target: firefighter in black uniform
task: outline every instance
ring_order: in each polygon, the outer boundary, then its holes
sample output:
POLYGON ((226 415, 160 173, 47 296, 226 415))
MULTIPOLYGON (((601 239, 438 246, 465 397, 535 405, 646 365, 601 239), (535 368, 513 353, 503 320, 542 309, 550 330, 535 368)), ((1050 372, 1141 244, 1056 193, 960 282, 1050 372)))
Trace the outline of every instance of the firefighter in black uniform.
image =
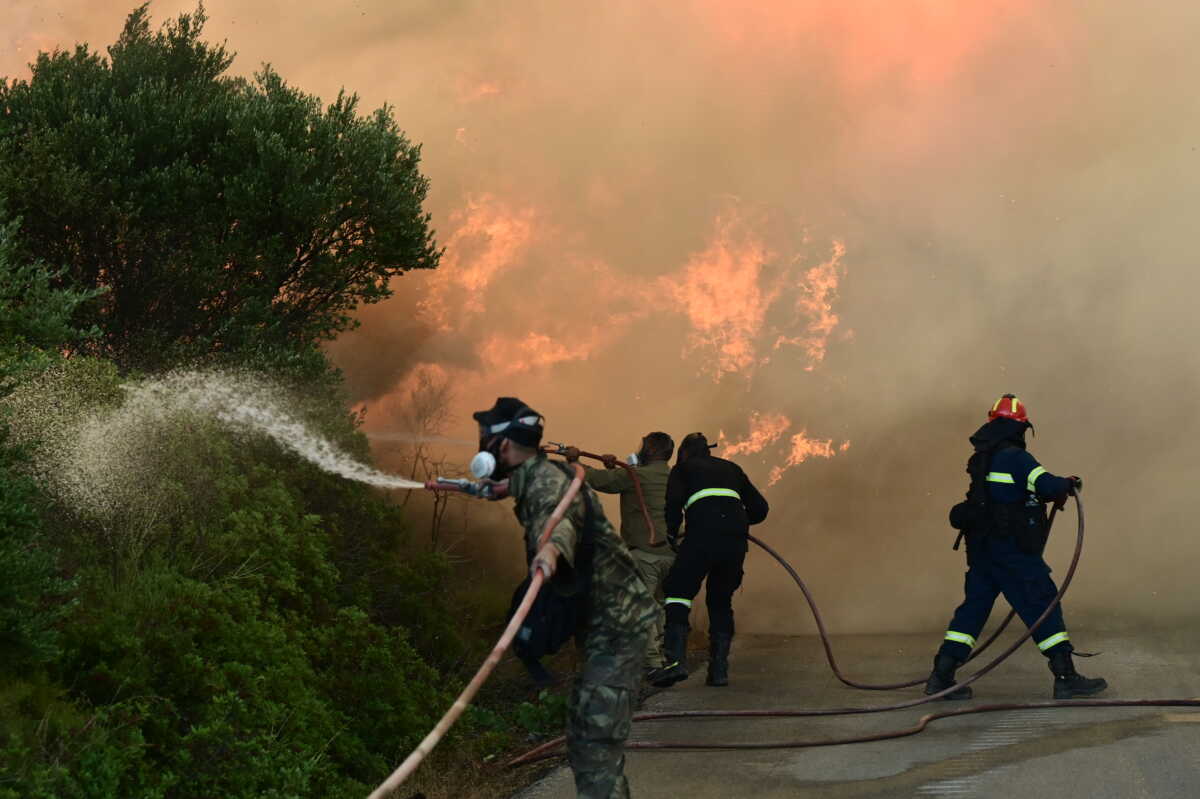
POLYGON ((734 632, 732 593, 741 585, 750 525, 761 523, 768 515, 768 504, 738 464, 710 455, 711 446, 702 433, 692 433, 680 444, 677 461, 668 478, 665 512, 668 538, 679 554, 664 582, 666 622, 664 644, 666 665, 653 683, 661 688, 687 678, 686 652, 691 604, 707 577, 706 601, 710 622, 710 659, 706 684, 716 686, 728 685, 728 657, 734 632), (686 516, 686 534, 680 542, 677 536, 686 516))

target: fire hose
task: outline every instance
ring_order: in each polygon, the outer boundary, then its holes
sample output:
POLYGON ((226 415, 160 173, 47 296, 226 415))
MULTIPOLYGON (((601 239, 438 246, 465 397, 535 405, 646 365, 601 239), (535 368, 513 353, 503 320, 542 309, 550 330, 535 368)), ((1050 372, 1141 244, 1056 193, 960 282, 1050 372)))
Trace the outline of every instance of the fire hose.
MULTIPOLYGON (((648 510, 640 480, 634 467, 629 463, 614 459, 607 459, 603 456, 584 451, 579 451, 579 456, 599 461, 608 465, 609 462, 625 471, 630 477, 639 505, 644 522, 647 527, 649 538, 649 545, 654 546, 663 546, 667 542, 658 542, 656 538, 656 529, 648 510)), ((543 447, 542 451, 550 454, 565 455, 569 448, 562 444, 550 442, 549 446, 543 447)))
MULTIPOLYGON (((913 726, 877 733, 837 738, 747 742, 646 741, 626 743, 627 750, 751 750, 808 748, 859 743, 907 737, 923 731, 935 720, 968 715, 1005 711, 1081 707, 1200 707, 1200 699, 1167 699, 1130 700, 1077 700, 994 704, 947 710, 923 715, 913 726)), ((1077 492, 1075 496, 1078 524, 1075 548, 1069 568, 1056 595, 1039 618, 1007 649, 972 675, 937 693, 906 701, 876 706, 816 709, 770 710, 688 710, 641 713, 632 716, 637 722, 685 718, 785 718, 870 714, 905 709, 933 702, 977 681, 997 667, 1024 644, 1060 603, 1072 581, 1082 553, 1085 526, 1083 503, 1077 492)), ((815 619, 828 661, 837 678, 850 687, 873 690, 909 687, 922 683, 922 679, 891 685, 874 685, 858 683, 845 677, 837 666, 824 623, 811 592, 789 563, 772 548, 754 536, 749 539, 780 563, 803 592, 815 619)), ((528 764, 552 757, 565 739, 560 737, 535 748, 509 762, 510 767, 528 764)), ((988 644, 995 640, 1011 619, 1012 614, 988 640, 988 644)))
MULTIPOLYGON (((369 799, 383 799, 405 782, 457 721, 492 672, 511 643, 529 612, 545 580, 541 569, 535 568, 528 588, 521 602, 498 641, 475 675, 433 729, 391 775, 369 795, 369 799)), ((575 465, 575 476, 547 521, 538 541, 539 550, 547 542, 581 488, 584 477, 583 467, 575 465)), ((427 487, 439 486, 431 490, 466 490, 455 483, 432 481, 427 487)))
MULTIPOLYGON (((1140 700, 1079 700, 981 705, 926 714, 910 727, 864 735, 838 738, 751 742, 635 742, 626 744, 628 750, 715 750, 812 748, 900 738, 920 733, 936 720, 961 716, 1004 711, 1077 707, 1200 707, 1200 699, 1144 699, 1140 700)), ((1082 499, 1075 493, 1078 525, 1073 558, 1057 594, 1039 618, 1007 649, 971 676, 937 693, 902 702, 873 706, 815 709, 771 710, 690 710, 634 714, 633 721, 650 721, 683 718, 782 718, 869 714, 905 709, 935 701, 972 684, 1000 665, 1027 641, 1058 606, 1072 581, 1082 553, 1085 526, 1082 499)), ((540 570, 536 570, 522 602, 488 658, 442 719, 393 774, 370 795, 369 799, 381 799, 407 779, 462 714, 505 652, 529 611, 544 579, 540 570)), ((860 683, 845 676, 837 665, 825 624, 810 590, 791 565, 778 552, 753 535, 748 538, 784 567, 803 593, 813 615, 829 666, 837 678, 847 686, 867 690, 891 690, 919 685, 923 679, 885 685, 860 683)), ((459 491, 492 499, 505 495, 507 487, 438 478, 426 484, 428 490, 459 491)), ((583 480, 583 469, 575 464, 576 475, 543 530, 538 546, 545 543, 579 490, 583 480)), ((524 765, 552 757, 565 740, 559 736, 508 762, 509 767, 524 765)), ((636 472, 626 464, 619 464, 628 469, 652 537, 653 529, 636 472)), ((998 638, 1015 614, 1015 610, 971 656, 972 660, 998 638)), ((602 460, 601 456, 580 452, 582 456, 602 460)))

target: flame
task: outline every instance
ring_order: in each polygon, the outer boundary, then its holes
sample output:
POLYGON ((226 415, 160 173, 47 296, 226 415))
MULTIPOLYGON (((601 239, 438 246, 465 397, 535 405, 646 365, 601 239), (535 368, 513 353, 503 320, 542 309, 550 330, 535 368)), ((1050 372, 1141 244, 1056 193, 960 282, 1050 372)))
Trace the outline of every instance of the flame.
MULTIPOLYGON (((808 437, 805 429, 791 437, 791 450, 783 465, 774 467, 770 473, 768 487, 776 484, 787 470, 806 461, 811 457, 832 458, 836 454, 832 439, 812 439, 808 437)), ((850 441, 845 441, 836 450, 843 452, 849 450, 850 441)))
POLYGON ((480 349, 479 354, 485 370, 494 374, 514 374, 551 366, 563 362, 587 360, 599 343, 599 330, 595 329, 590 335, 579 336, 568 334, 557 336, 532 331, 519 338, 499 334, 489 337, 480 349))
POLYGON ((734 210, 717 216, 715 236, 705 250, 692 256, 679 274, 663 279, 667 294, 681 307, 692 325, 685 353, 699 351, 709 359, 702 370, 718 381, 726 374, 751 371, 759 361, 755 343, 768 309, 778 294, 778 286, 760 286, 764 264, 773 257, 760 237, 753 233, 734 210))
POLYGON ((746 438, 734 443, 728 443, 722 430, 718 436, 718 443, 722 448, 722 457, 730 457, 741 454, 752 454, 760 452, 768 446, 775 443, 791 425, 790 419, 780 413, 761 414, 757 411, 752 413, 749 421, 750 433, 746 438))
POLYGON ((839 322, 839 317, 833 310, 842 270, 841 260, 845 253, 845 245, 837 240, 833 245, 833 254, 829 260, 805 271, 800 287, 800 293, 796 301, 796 308, 799 316, 809 319, 804 335, 792 337, 781 335, 776 339, 774 348, 779 350, 784 344, 798 346, 804 350, 809 362, 804 368, 811 372, 825 357, 829 338, 839 322))
POLYGON ((446 240, 446 251, 441 265, 428 279, 428 295, 418 304, 419 312, 441 331, 448 333, 452 328, 449 317, 451 306, 459 313, 476 314, 484 311, 483 294, 498 274, 518 263, 527 250, 533 238, 537 215, 532 208, 514 209, 491 194, 467 197, 466 206, 451 213, 449 222, 456 227, 446 240))

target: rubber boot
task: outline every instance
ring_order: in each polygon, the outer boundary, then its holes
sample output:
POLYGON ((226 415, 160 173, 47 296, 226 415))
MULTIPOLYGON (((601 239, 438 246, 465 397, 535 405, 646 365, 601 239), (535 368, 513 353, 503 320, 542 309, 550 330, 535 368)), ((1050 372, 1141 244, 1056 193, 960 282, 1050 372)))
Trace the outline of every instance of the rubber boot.
POLYGON ((1053 689, 1053 696, 1055 700, 1064 700, 1092 696, 1101 692, 1107 688, 1107 682, 1101 678, 1088 678, 1078 674, 1075 670, 1070 650, 1054 651, 1049 656, 1049 667, 1055 677, 1053 689))
POLYGON ((668 687, 687 678, 688 674, 686 660, 686 653, 689 630, 688 624, 667 624, 664 631, 664 657, 666 665, 653 676, 650 681, 656 687, 668 687))
MULTIPOLYGON (((939 693, 955 684, 955 671, 963 663, 949 655, 939 652, 935 657, 932 671, 926 683, 924 692, 927 696, 939 693)), ((941 697, 946 700, 966 700, 972 698, 973 690, 967 686, 941 697)))
POLYGON ((710 654, 706 682, 707 686, 723 687, 728 685, 728 659, 733 635, 726 633, 710 633, 710 654))

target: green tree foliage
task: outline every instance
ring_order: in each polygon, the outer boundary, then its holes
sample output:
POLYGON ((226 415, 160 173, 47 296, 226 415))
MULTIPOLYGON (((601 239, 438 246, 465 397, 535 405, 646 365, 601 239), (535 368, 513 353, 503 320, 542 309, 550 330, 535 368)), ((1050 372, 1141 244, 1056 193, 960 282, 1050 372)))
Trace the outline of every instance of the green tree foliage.
POLYGON ((405 270, 436 267, 439 257, 422 205, 428 184, 419 171, 420 148, 406 140, 386 106, 362 118, 356 97, 342 93, 330 106, 288 85, 267 65, 251 81, 225 74, 233 59, 224 47, 203 41, 203 8, 152 32, 147 6, 134 11, 106 59, 81 44, 72 51, 39 55, 29 79, 0 83, 0 196, 21 219, 20 238, 29 255, 66 268, 62 280, 79 289, 108 289, 78 309, 76 323, 102 329, 90 351, 144 369, 212 353, 311 345, 351 326, 354 307, 390 296, 389 279, 405 270))
POLYGON ((63 274, 51 270, 39 261, 22 262, 16 240, 19 219, 0 224, 0 396, 7 392, 22 373, 50 361, 59 350, 77 345, 87 334, 73 326, 71 320, 80 305, 98 295, 100 291, 81 291, 70 288, 56 288, 53 284, 63 274))
MULTIPOLYGON (((202 359, 265 368, 294 395, 288 409, 345 450, 365 459, 369 453, 334 372, 315 345, 351 325, 353 308, 388 296, 390 277, 439 261, 422 204, 428 184, 418 171, 420 149, 406 141, 387 108, 359 117, 355 97, 343 95, 326 108, 265 67, 252 81, 226 76, 232 56, 202 39, 203 9, 153 31, 145 6, 134 12, 105 58, 83 47, 39 56, 30 79, 0 84, 0 205, 15 215, 0 214, 0 799, 159 797, 359 797, 385 776, 445 709, 472 648, 448 596, 449 568, 445 558, 406 545, 402 512, 369 489, 325 474, 263 440, 236 436, 202 415, 137 425, 130 437, 92 443, 129 477, 114 488, 104 483, 104 513, 64 494, 42 456, 123 400, 125 386, 151 372, 202 359), (9 440, 28 429, 30 419, 44 435, 9 440)), ((498 748, 515 727, 549 729, 561 706, 523 704, 512 721, 502 708, 468 714, 449 746, 498 748)))
MULTIPOLYGON (((184 468, 164 468, 141 483, 145 492, 175 499, 115 531, 143 539, 137 548, 118 536, 96 536, 88 507, 48 507, 14 463, 0 486, 0 515, 23 526, 26 544, 37 535, 37 558, 10 565, 8 535, 0 536, 0 565, 8 570, 0 592, 0 787, 0 797, 162 797, 361 796, 425 733, 452 698, 435 664, 461 649, 446 602, 444 562, 434 556, 402 558, 400 510, 379 500, 369 489, 328 476, 263 441, 240 439, 199 415, 169 431, 170 448, 184 468)), ((109 406, 122 378, 104 364, 77 357, 59 367, 58 395, 79 406, 109 406)), ((327 420, 310 414, 309 423, 346 443, 356 434, 326 408, 327 420)))

